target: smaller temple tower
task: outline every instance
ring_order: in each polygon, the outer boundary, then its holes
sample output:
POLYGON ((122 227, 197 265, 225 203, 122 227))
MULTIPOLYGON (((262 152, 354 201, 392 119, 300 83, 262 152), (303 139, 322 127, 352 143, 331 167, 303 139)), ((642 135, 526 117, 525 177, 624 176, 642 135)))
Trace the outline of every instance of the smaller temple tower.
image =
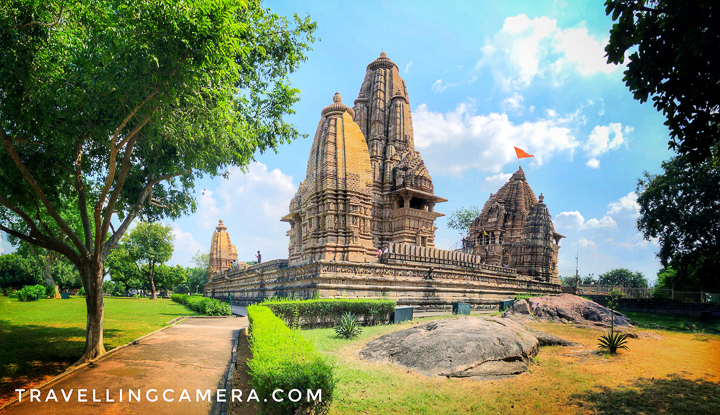
POLYGON ((558 283, 557 278, 557 261, 560 239, 564 237, 556 232, 547 207, 544 202, 544 197, 541 193, 537 203, 532 206, 523 227, 520 241, 512 245, 509 266, 517 269, 518 273, 546 282, 558 283))
POLYGON ((209 271, 208 275, 212 275, 217 272, 226 270, 231 267, 232 263, 237 260, 238 256, 235 246, 232 243, 226 227, 221 219, 212 236, 209 257, 209 271))
POLYGON ((353 120, 354 111, 342 103, 342 95, 335 93, 332 104, 323 109, 311 149, 305 180, 300 185, 297 193, 290 203, 289 213, 280 220, 290 223, 291 227, 287 234, 290 238, 288 262, 292 265, 318 260, 363 262, 372 256, 374 251, 371 231, 372 187, 372 173, 367 143, 359 127, 353 120))

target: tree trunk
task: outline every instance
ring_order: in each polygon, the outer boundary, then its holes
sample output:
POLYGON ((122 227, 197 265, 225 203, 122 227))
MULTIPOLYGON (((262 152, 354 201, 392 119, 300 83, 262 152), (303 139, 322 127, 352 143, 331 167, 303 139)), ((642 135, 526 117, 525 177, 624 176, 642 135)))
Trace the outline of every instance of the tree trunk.
POLYGON ((46 285, 55 287, 54 294, 54 298, 60 298, 59 290, 52 276, 51 271, 54 264, 56 260, 49 250, 45 260, 44 271, 44 276, 46 285))
POLYGON ((149 277, 150 281, 151 293, 151 299, 153 300, 157 299, 157 295, 156 288, 154 282, 154 275, 151 273, 149 277))
POLYGON ((85 282, 87 314, 86 339, 86 343, 84 353, 76 365, 98 357, 106 353, 103 342, 103 331, 104 303, 102 285, 103 265, 94 263, 90 266, 83 267, 82 272, 86 275, 82 275, 85 282))

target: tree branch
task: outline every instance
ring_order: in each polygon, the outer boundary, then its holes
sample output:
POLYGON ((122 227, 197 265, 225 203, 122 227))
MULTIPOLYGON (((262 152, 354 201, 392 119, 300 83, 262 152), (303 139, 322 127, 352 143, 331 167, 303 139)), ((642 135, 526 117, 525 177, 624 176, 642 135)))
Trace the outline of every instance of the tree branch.
MULTIPOLYGON (((23 24, 12 26, 10 29, 18 29, 27 27, 35 25, 39 25, 45 27, 51 27, 57 25, 60 21, 61 19, 64 6, 64 1, 60 8, 58 15, 58 16, 54 22, 50 23, 46 23, 35 21, 23 24)), ((10 30, 8 29, 8 30, 6 32, 10 30)))
POLYGON ((84 233, 85 244, 88 251, 92 251, 92 236, 87 209, 87 203, 85 187, 82 175, 82 140, 78 140, 76 147, 75 168, 74 177, 75 175, 75 184, 78 194, 78 206, 84 233))
POLYGON ((20 158, 13 146, 12 142, 7 136, 3 128, 0 127, 0 135, 3 139, 3 143, 6 150, 15 164, 21 172, 24 178, 29 184, 41 201, 50 215, 59 226, 64 233, 69 237, 80 253, 84 255, 88 252, 78 237, 69 227, 66 222, 62 219, 39 186, 30 172, 20 158))
POLYGON ((183 175, 190 174, 192 170, 187 170, 185 171, 172 173, 164 175, 148 183, 141 193, 134 207, 128 214, 116 232, 109 238, 108 242, 104 248, 105 254, 108 254, 111 247, 117 244, 119 240, 137 215, 152 189, 154 185, 162 181, 175 177, 183 175))

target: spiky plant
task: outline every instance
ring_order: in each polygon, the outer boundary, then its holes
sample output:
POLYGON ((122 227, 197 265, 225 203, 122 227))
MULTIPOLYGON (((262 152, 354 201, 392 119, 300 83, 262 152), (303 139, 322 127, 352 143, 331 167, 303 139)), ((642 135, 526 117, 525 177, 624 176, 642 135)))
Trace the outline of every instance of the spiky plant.
POLYGON ((349 339, 358 336, 361 332, 361 328, 358 321, 356 316, 350 312, 343 314, 338 324, 334 328, 337 336, 342 337, 349 339))
POLYGON ((624 333, 614 331, 614 320, 615 308, 619 298, 612 294, 609 299, 608 304, 611 310, 611 325, 610 332, 600 336, 598 347, 599 349, 608 351, 612 355, 616 354, 618 349, 623 349, 628 350, 627 344, 627 339, 624 333))

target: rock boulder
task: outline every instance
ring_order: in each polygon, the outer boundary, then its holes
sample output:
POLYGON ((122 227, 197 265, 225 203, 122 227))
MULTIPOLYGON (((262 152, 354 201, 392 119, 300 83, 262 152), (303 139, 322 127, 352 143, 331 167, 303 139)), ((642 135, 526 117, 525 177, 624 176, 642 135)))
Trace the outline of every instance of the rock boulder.
MULTIPOLYGON (((501 316, 505 318, 536 318, 541 320, 564 323, 570 322, 585 326, 605 328, 610 326, 612 311, 608 308, 584 298, 570 294, 562 294, 555 296, 530 297, 530 299, 517 301, 501 316)), ((632 327, 628 318, 620 312, 614 312, 614 324, 621 329, 632 327)))
POLYGON ((385 335, 369 342, 359 353, 362 359, 380 362, 391 362, 411 369, 415 372, 428 376, 463 377, 470 377, 482 379, 496 379, 512 376, 526 371, 529 359, 538 352, 538 347, 544 345, 574 345, 557 337, 531 329, 519 322, 508 319, 480 317, 463 317, 454 319, 437 320, 404 330, 385 335))

